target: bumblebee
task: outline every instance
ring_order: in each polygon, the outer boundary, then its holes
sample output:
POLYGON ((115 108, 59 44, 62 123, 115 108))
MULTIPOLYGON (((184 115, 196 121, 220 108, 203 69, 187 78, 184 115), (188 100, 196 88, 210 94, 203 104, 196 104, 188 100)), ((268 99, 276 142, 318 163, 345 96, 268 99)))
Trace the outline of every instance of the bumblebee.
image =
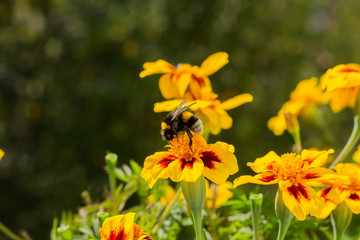
POLYGON ((191 131, 195 132, 195 133, 199 134, 203 133, 203 124, 201 120, 196 116, 191 113, 186 111, 189 107, 195 103, 186 106, 188 99, 186 99, 180 104, 174 112, 170 112, 166 117, 161 124, 161 133, 163 140, 171 141, 175 137, 181 132, 186 132, 190 139, 189 144, 191 147, 192 143, 192 135, 191 131))

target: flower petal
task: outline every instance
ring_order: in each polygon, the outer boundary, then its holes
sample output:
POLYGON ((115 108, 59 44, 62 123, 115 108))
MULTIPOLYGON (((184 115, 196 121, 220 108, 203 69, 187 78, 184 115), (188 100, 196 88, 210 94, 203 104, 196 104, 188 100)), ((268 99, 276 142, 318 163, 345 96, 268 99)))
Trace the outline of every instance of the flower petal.
POLYGON ((199 70, 196 75, 200 77, 205 76, 209 76, 217 71, 229 62, 228 58, 228 54, 225 52, 219 52, 209 56, 201 65, 199 70))
POLYGON ((341 201, 339 197, 338 193, 335 188, 331 187, 328 187, 318 192, 318 196, 319 196, 324 199, 324 207, 322 213, 317 218, 324 219, 330 215, 330 214, 336 207, 341 201))
POLYGON ((177 182, 183 181, 190 182, 194 182, 203 174, 204 166, 203 162, 199 159, 198 158, 194 158, 190 161, 186 161, 185 159, 180 159, 175 161, 170 164, 169 165, 169 175, 172 181, 177 182))
POLYGON ((346 199, 345 197, 345 201, 348 206, 354 214, 359 214, 360 212, 360 191, 353 191, 346 199))
POLYGON ((154 104, 154 108, 153 111, 158 113, 159 112, 168 112, 173 111, 185 100, 183 99, 176 99, 174 100, 169 100, 161 102, 158 102, 154 104))
POLYGON ((170 164, 177 159, 176 157, 172 155, 167 152, 159 152, 147 157, 145 160, 144 164, 144 168, 142 169, 141 176, 143 178, 147 181, 150 188, 154 187, 153 186, 156 182, 158 178, 168 178, 169 176, 168 168, 169 164, 170 164))
POLYGON ((210 180, 218 184, 222 184, 225 182, 229 175, 236 173, 238 170, 237 160, 234 154, 228 150, 229 148, 226 149, 224 144, 219 142, 214 144, 210 145, 208 150, 203 152, 201 157, 200 157, 204 164, 204 176, 210 180))
POLYGON ((273 165, 279 161, 280 159, 280 158, 274 151, 270 151, 269 153, 264 156, 260 158, 258 158, 252 163, 253 162, 248 162, 247 165, 252 168, 253 171, 257 173, 268 171, 272 171, 273 167, 273 165))
POLYGON ((253 101, 253 97, 251 94, 247 94, 241 94, 232 98, 229 99, 221 103, 221 105, 222 109, 227 110, 233 109, 243 104, 248 102, 252 102, 253 101))
POLYGON ((179 97, 183 97, 185 92, 189 85, 191 79, 192 73, 188 72, 190 73, 185 73, 181 74, 181 76, 177 79, 176 83, 179 94, 179 97))
POLYGON ((144 63, 143 68, 145 69, 138 75, 142 78, 154 74, 165 73, 169 73, 174 72, 176 68, 174 66, 167 62, 161 59, 154 62, 148 62, 144 63))
POLYGON ((278 183, 279 181, 276 174, 268 172, 264 172, 256 175, 255 176, 245 175, 239 177, 234 180, 234 187, 248 183, 251 183, 263 185, 269 185, 278 183))
POLYGON ((309 214, 313 216, 320 216, 322 212, 324 205, 324 200, 318 196, 314 189, 304 183, 297 183, 297 185, 293 185, 288 181, 279 181, 279 187, 282 192, 283 199, 285 204, 295 217, 302 221, 307 217, 305 216, 309 214))
POLYGON ((206 109, 201 109, 201 113, 206 116, 207 121, 204 122, 207 123, 211 134, 216 135, 220 132, 221 128, 220 121, 220 117, 218 113, 212 108, 204 108, 206 109))
POLYGON ((170 74, 164 74, 164 75, 160 77, 159 84, 159 86, 161 93, 165 99, 177 98, 181 98, 180 90, 179 90, 177 82, 172 79, 172 75, 170 74))
POLYGON ((301 155, 305 162, 308 162, 310 168, 311 167, 320 167, 325 164, 328 158, 328 155, 334 153, 334 149, 330 149, 326 151, 317 151, 304 149, 301 153, 301 155))
POLYGON ((359 91, 359 87, 355 87, 351 88, 342 88, 334 90, 331 94, 330 106, 333 112, 336 113, 347 107, 354 108, 357 97, 359 91))

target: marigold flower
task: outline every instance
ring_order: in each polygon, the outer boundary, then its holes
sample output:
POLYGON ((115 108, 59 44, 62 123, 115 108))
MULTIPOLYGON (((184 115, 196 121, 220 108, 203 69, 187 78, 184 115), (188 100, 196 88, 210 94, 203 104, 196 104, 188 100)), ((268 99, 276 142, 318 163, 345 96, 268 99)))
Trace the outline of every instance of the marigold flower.
MULTIPOLYGON (((203 122, 206 127, 208 127, 210 132, 215 135, 219 133, 223 129, 229 129, 232 125, 232 119, 226 111, 237 107, 245 103, 253 101, 253 96, 250 94, 241 94, 222 102, 217 99, 213 99, 209 98, 205 100, 201 99, 197 99, 187 98, 190 100, 187 105, 190 105, 190 109, 194 111, 196 116, 198 116, 203 122), (192 106, 193 103, 197 103, 192 106)), ((185 99, 174 99, 176 100, 171 100, 155 103, 154 108, 154 112, 172 111, 185 99)))
POLYGON ((229 190, 233 187, 232 183, 227 181, 223 184, 218 185, 213 183, 209 184, 208 180, 207 182, 206 180, 206 203, 208 208, 218 208, 229 199, 233 197, 233 193, 229 190))
POLYGON ((276 116, 269 119, 268 124, 267 123, 269 129, 274 132, 274 134, 278 136, 283 134, 283 133, 287 128, 285 113, 286 112, 294 118, 296 118, 301 115, 306 118, 310 115, 313 115, 316 110, 317 105, 322 104, 327 104, 329 100, 329 95, 324 93, 318 85, 318 78, 310 78, 299 82, 295 89, 290 96, 290 100, 285 103, 280 110, 276 116))
POLYGON ((0 150, 0 161, 1 161, 5 154, 5 153, 1 148, 0 150))
POLYGON ((152 240, 152 237, 148 234, 142 231, 139 226, 134 223, 134 219, 135 213, 130 212, 124 215, 119 215, 112 217, 106 219, 103 224, 101 229, 99 231, 101 235, 101 240, 152 240))
POLYGON ((335 209, 337 205, 344 201, 350 209, 354 214, 360 214, 360 166, 356 164, 350 163, 340 163, 333 167, 334 168, 338 176, 342 177, 342 179, 335 181, 330 181, 325 179, 321 182, 329 186, 321 191, 317 194, 325 200, 325 206, 321 215, 320 218, 325 218, 335 209))
POLYGON ((234 181, 234 187, 247 183, 253 183, 267 185, 279 183, 279 188, 282 193, 282 197, 285 204, 295 217, 302 221, 309 214, 313 216, 317 216, 321 213, 324 203, 323 199, 320 198, 311 186, 318 184, 317 181, 325 178, 332 178, 334 174, 330 169, 320 167, 326 162, 329 154, 335 152, 331 149, 327 151, 314 151, 304 149, 301 154, 289 153, 278 156, 275 152, 271 151, 263 157, 255 159, 255 162, 246 164, 249 166, 258 174, 254 176, 247 175, 241 176, 234 181))
POLYGON ((162 94, 165 99, 178 98, 183 98, 186 90, 191 88, 191 92, 197 96, 201 96, 203 91, 212 92, 212 89, 210 81, 208 77, 217 71, 226 64, 228 63, 228 54, 224 52, 218 52, 210 56, 202 63, 200 67, 187 64, 178 64, 176 67, 161 59, 154 62, 147 62, 143 65, 144 69, 140 74, 141 78, 154 74, 163 74, 160 78, 159 83, 159 87, 162 94))
POLYGON ((360 64, 351 63, 349 64, 341 64, 327 70, 327 71, 321 78, 321 84, 322 88, 332 93, 330 102, 330 106, 334 113, 338 112, 347 107, 354 108, 358 94, 360 85, 360 64))
POLYGON ((144 167, 140 175, 147 181, 150 188, 155 184, 158 178, 169 178, 175 182, 183 181, 190 182, 195 182, 201 175, 218 184, 221 184, 225 182, 229 175, 236 173, 238 170, 237 160, 234 154, 234 148, 233 146, 223 142, 217 142, 214 144, 207 144, 205 139, 200 135, 193 133, 193 135, 191 148, 189 145, 189 138, 187 134, 180 134, 169 142, 171 144, 166 146, 170 149, 167 151, 158 152, 146 158, 144 163, 144 167))

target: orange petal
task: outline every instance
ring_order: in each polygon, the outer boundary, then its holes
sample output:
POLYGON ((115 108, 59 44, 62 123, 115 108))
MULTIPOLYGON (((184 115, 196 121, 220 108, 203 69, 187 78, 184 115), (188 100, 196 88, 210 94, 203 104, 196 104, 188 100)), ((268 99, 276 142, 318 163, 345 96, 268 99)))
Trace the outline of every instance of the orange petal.
POLYGON ((172 79, 172 75, 170 74, 164 74, 164 75, 160 77, 159 84, 159 86, 161 93, 165 99, 177 98, 181 98, 180 90, 179 90, 177 82, 172 79))
POLYGON ((144 69, 140 74, 139 76, 142 78, 154 74, 165 73, 169 73, 174 72, 176 68, 172 65, 169 63, 165 61, 160 59, 155 62, 148 62, 144 63, 143 67, 144 69))
POLYGON ((219 52, 209 56, 201 65, 199 70, 196 75, 200 77, 205 76, 209 76, 217 71, 229 62, 228 58, 228 54, 225 52, 219 52))
POLYGON ((252 102, 253 100, 253 96, 250 94, 244 93, 246 94, 241 94, 232 98, 229 99, 221 103, 221 107, 225 110, 228 110, 233 109, 243 104, 248 102, 252 102))

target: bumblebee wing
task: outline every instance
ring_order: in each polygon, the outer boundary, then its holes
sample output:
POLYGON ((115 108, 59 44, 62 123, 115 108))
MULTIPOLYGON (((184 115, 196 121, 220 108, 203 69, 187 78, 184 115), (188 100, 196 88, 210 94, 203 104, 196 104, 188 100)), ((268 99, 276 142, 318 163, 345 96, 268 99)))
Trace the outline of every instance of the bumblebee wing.
POLYGON ((188 99, 185 99, 177 108, 173 113, 173 117, 171 118, 171 122, 172 121, 179 115, 187 109, 189 107, 186 107, 186 105, 188 101, 188 99))

